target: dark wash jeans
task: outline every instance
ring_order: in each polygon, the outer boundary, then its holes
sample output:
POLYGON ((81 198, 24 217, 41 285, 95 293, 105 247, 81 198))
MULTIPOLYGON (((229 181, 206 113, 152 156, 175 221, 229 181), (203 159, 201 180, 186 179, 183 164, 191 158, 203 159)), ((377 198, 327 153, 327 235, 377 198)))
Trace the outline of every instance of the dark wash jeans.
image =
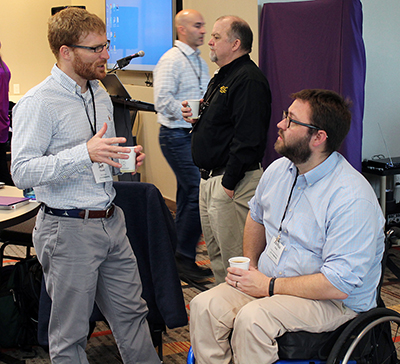
POLYGON ((191 152, 191 139, 190 128, 178 128, 174 129, 161 126, 159 136, 160 145, 164 156, 174 172, 177 180, 177 190, 176 199, 177 209, 175 221, 178 238, 177 253, 181 254, 194 260, 196 256, 196 249, 201 233, 201 227, 199 211, 199 193, 200 175, 199 168, 194 165, 191 152))

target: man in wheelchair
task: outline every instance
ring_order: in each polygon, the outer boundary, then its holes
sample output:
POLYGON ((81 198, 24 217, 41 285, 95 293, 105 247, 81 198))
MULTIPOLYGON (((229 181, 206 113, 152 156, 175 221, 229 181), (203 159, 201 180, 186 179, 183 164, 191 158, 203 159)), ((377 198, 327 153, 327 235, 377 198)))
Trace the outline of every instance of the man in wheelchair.
POLYGON ((253 199, 249 203, 250 211, 245 225, 243 254, 251 259, 249 271, 229 267, 226 282, 195 297, 190 304, 190 336, 197 363, 229 363, 233 356, 236 364, 261 363, 272 363, 279 359, 276 339, 286 332, 307 331, 316 333, 334 330, 358 314, 376 306, 376 295, 381 273, 381 261, 384 249, 384 218, 375 194, 369 183, 337 151, 350 128, 351 116, 348 103, 335 92, 324 90, 304 90, 292 95, 294 101, 278 124, 279 130, 275 148, 283 157, 272 163, 263 174, 253 199))

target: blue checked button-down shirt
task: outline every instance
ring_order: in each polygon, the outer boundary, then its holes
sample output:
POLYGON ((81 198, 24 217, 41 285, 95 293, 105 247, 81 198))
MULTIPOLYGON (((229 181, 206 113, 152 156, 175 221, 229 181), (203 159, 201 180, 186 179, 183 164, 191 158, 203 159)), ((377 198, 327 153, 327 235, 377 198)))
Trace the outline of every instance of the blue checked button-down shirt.
MULTIPOLYGON (((16 186, 22 189, 33 187, 38 201, 44 203, 50 207, 62 209, 105 209, 114 200, 115 192, 111 182, 96 184, 92 170, 92 163, 89 157, 86 143, 93 135, 85 108, 85 102, 88 107, 88 113, 92 126, 94 121, 93 106, 93 101, 89 90, 82 95, 80 86, 63 72, 55 64, 49 77, 31 90, 18 102, 13 111, 12 166, 12 175, 16 186)), ((108 125, 108 129, 104 137, 109 138, 115 136, 112 103, 107 93, 99 86, 98 81, 90 81, 94 95, 97 120, 96 133, 102 126, 105 121, 108 125)), ((106 168, 113 168, 106 164, 106 168)))
MULTIPOLYGON (((375 194, 369 183, 339 154, 335 152, 320 165, 303 175, 298 175, 282 226, 281 242, 285 247, 277 265, 268 255, 266 248, 259 258, 258 269, 269 277, 288 277, 321 273, 338 289, 349 296, 342 302, 358 313, 376 306, 376 288, 380 279, 381 267, 380 263, 384 247, 384 218, 375 194)), ((276 237, 288 202, 288 198, 296 176, 296 166, 286 158, 276 160, 264 173, 254 196, 249 203, 252 219, 265 227, 267 246, 276 237)))
POLYGON ((181 113, 182 101, 190 99, 201 99, 206 91, 209 80, 209 70, 207 64, 200 56, 200 50, 194 50, 188 45, 180 41, 175 41, 175 46, 166 52, 160 59, 153 72, 154 88, 154 96, 155 108, 158 113, 158 122, 163 125, 169 128, 191 128, 191 124, 184 121, 181 113))

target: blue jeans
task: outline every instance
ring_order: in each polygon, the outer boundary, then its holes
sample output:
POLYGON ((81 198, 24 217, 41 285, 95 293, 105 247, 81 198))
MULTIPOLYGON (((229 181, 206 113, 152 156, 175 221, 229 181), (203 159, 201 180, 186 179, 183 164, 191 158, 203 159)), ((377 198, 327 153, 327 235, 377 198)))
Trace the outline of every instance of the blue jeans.
POLYGON ((191 138, 190 129, 177 128, 173 129, 161 125, 159 137, 160 146, 164 156, 175 174, 177 181, 177 187, 176 202, 177 208, 175 221, 178 238, 177 253, 195 260, 196 254, 196 249, 201 233, 201 227, 199 209, 199 195, 200 173, 198 168, 193 163, 191 151, 191 138))

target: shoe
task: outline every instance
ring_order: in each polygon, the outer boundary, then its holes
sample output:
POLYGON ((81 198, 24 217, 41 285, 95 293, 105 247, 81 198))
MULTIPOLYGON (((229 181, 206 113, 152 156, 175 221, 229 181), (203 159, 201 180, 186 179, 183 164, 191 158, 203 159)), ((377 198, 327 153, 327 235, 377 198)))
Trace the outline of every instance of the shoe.
POLYGON ((175 258, 178 271, 180 277, 187 278, 195 282, 200 280, 201 281, 213 276, 212 270, 208 268, 204 268, 199 266, 191 259, 184 256, 180 254, 176 254, 175 258))

